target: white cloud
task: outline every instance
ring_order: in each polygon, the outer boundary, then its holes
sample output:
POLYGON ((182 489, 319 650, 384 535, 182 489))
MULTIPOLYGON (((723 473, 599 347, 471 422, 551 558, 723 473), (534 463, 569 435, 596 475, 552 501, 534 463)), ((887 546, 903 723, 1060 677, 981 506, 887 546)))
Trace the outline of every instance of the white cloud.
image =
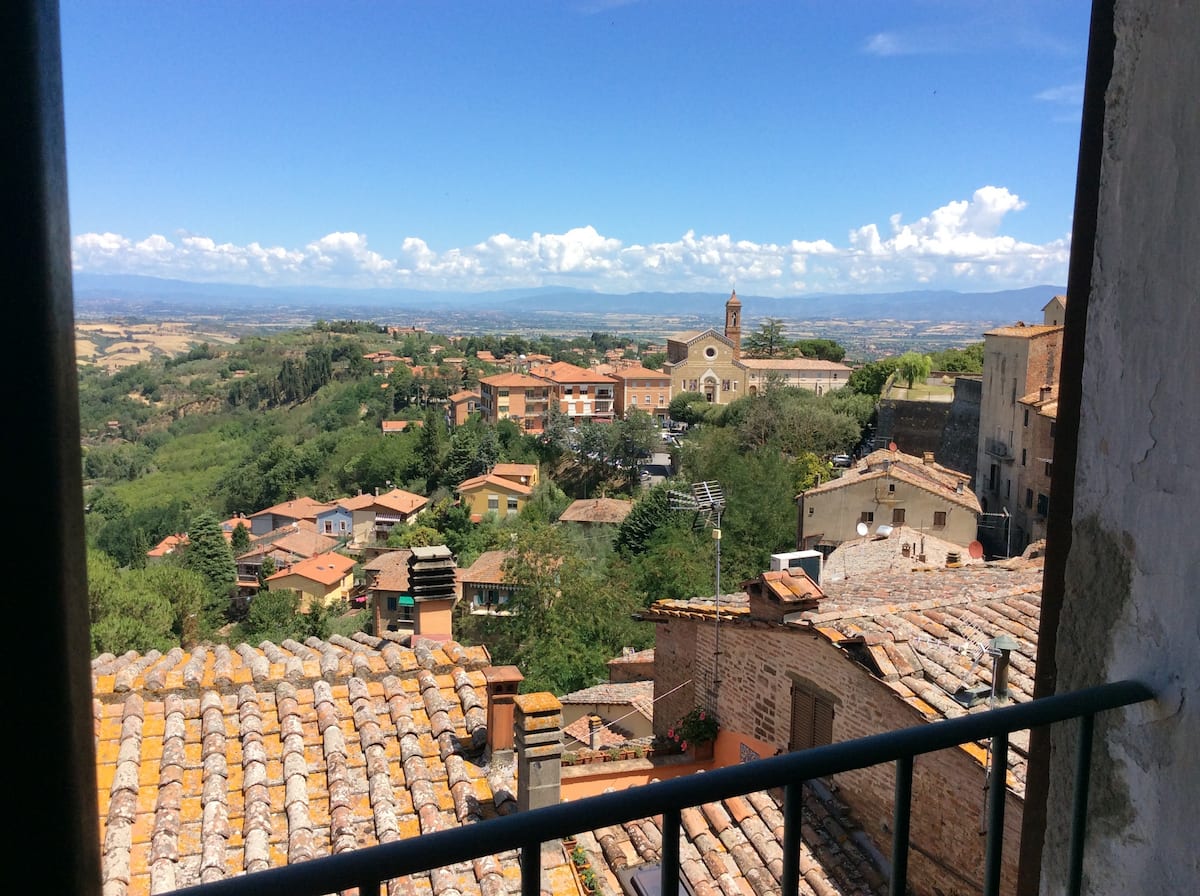
POLYGON ((112 233, 85 233, 73 239, 74 268, 80 272, 141 274, 197 281, 246 283, 267 286, 402 286, 435 290, 472 290, 569 284, 616 292, 644 290, 721 290, 734 286, 746 294, 785 295, 809 291, 893 290, 928 286, 982 290, 1065 281, 1069 254, 1069 234, 1045 244, 1028 243, 1003 232, 1006 219, 1027 206, 1018 195, 1004 187, 983 186, 968 199, 953 200, 907 224, 900 213, 890 215, 885 229, 872 222, 850 230, 841 246, 833 239, 791 239, 778 243, 734 239, 731 235, 685 233, 675 240, 629 245, 588 225, 559 234, 534 232, 527 239, 500 232, 476 244, 438 252, 417 236, 405 237, 394 257, 369 246, 366 234, 333 231, 298 248, 222 243, 205 235, 179 234, 173 240, 156 233, 139 240, 112 233))
POLYGON ((1083 83, 1075 83, 1045 89, 1034 95, 1035 100, 1057 104, 1081 107, 1083 99, 1083 83))

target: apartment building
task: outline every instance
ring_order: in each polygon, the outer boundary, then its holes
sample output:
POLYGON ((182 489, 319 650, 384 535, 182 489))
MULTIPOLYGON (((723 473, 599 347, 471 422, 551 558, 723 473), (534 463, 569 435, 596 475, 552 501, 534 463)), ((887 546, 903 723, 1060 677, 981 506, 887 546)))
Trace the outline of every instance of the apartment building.
POLYGON ((513 420, 527 432, 540 432, 544 429, 552 388, 546 380, 524 374, 506 373, 480 379, 479 410, 485 421, 494 424, 506 419, 513 420))

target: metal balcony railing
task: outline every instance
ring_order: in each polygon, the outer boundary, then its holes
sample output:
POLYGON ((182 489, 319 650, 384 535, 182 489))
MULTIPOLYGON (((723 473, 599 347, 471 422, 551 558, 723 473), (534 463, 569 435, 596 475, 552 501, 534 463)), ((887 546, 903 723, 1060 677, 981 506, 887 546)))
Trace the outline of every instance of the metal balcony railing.
MULTIPOLYGON (((918 755, 990 738, 990 780, 1005 781, 1010 733, 1075 719, 1079 719, 1068 872, 1067 896, 1077 896, 1081 888, 1094 718, 1100 712, 1153 699, 1152 689, 1137 681, 1121 681, 988 711, 649 784, 400 841, 178 890, 175 896, 317 896, 358 887, 359 896, 377 896, 384 881, 519 848, 523 896, 538 896, 541 891, 541 844, 585 831, 662 814, 661 894, 679 893, 681 811, 689 807, 762 790, 784 788, 784 814, 782 896, 798 896, 802 782, 893 761, 896 767, 890 893, 906 894, 913 764, 918 755)), ((983 894, 990 896, 999 893, 1006 787, 989 787, 983 894)))

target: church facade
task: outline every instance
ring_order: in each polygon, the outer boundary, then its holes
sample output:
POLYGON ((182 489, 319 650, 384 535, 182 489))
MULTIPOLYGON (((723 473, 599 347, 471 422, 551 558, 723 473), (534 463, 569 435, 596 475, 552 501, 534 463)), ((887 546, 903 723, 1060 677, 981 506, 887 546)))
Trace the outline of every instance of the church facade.
POLYGON ((671 396, 686 392, 700 393, 711 403, 726 404, 746 394, 746 370, 740 363, 741 322, 742 312, 741 303, 734 292, 726 303, 724 333, 711 328, 677 334, 667 339, 667 360, 662 369, 671 375, 671 396))

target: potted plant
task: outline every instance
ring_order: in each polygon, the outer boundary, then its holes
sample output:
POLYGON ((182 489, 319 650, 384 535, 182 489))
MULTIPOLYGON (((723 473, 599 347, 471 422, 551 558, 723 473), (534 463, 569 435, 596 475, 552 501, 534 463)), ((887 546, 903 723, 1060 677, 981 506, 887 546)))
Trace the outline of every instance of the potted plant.
POLYGON ((576 868, 582 868, 587 865, 587 856, 582 846, 576 845, 571 849, 570 857, 573 864, 576 868))
POLYGON ((686 753, 690 751, 699 758, 706 758, 712 755, 712 747, 717 735, 718 727, 716 720, 707 710, 695 708, 679 719, 667 732, 667 737, 678 745, 679 750, 686 753))
POLYGON ((582 868, 580 872, 580 880, 585 893, 591 894, 596 892, 598 884, 598 880, 594 871, 589 865, 582 868))
POLYGON ((564 751, 561 756, 562 765, 567 766, 572 766, 576 764, 579 758, 577 753, 573 751, 564 751))

